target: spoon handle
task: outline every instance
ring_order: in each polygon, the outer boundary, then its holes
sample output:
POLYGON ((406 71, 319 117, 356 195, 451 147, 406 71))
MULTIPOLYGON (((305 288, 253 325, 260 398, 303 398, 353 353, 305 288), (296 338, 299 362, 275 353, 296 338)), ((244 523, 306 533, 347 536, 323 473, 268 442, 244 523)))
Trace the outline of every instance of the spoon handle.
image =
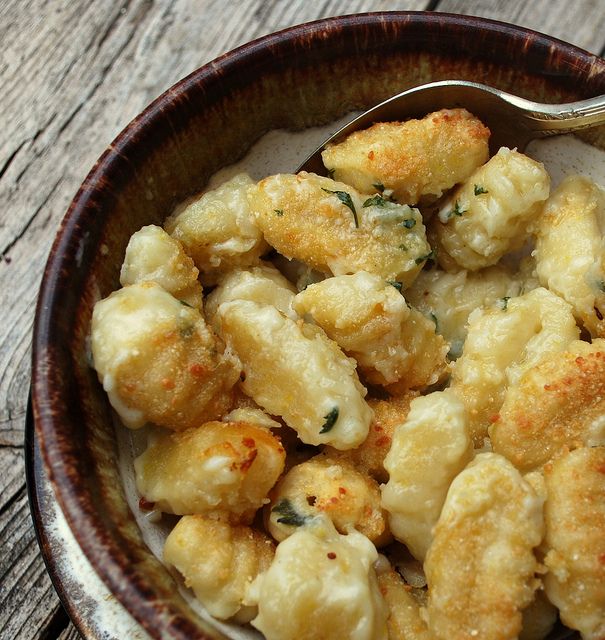
POLYGON ((525 126, 532 131, 532 137, 541 137, 572 132, 578 130, 605 124, 605 94, 584 100, 562 104, 542 104, 525 100, 502 93, 502 97, 516 106, 523 109, 522 118, 525 126))

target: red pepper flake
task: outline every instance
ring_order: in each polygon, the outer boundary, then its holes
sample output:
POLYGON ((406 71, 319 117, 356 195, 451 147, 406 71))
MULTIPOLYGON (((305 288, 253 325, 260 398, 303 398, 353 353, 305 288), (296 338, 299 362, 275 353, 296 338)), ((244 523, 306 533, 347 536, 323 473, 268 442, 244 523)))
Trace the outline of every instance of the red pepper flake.
POLYGON ((373 427, 374 431, 379 432, 380 432, 384 429, 383 428, 380 424, 375 424, 373 427))
POLYGON ((161 382, 162 385, 165 389, 170 390, 175 388, 175 384, 174 381, 168 378, 164 378, 161 382))
POLYGON ((338 558, 337 557, 336 553, 332 552, 328 552, 327 555, 328 559, 332 559, 331 560, 338 558))
POLYGON ((206 367, 205 367, 201 364, 197 363, 193 363, 189 368, 190 373, 195 376, 201 376, 205 375, 208 371, 206 367))
POLYGON ((240 470, 243 472, 247 472, 247 471, 251 466, 257 456, 258 452, 256 449, 250 451, 247 459, 243 461, 238 465, 240 470))
POLYGON ((599 464, 596 468, 596 470, 600 473, 605 474, 605 464, 599 464))
POLYGON ((373 150, 370 150, 367 155, 367 156, 369 160, 373 160, 375 156, 375 155, 373 150))
POLYGON ((500 415, 498 414, 494 414, 489 418, 489 422, 493 424, 499 421, 500 419, 500 415))
POLYGON ((605 553, 598 555, 598 562, 602 564, 605 564, 605 553))
POLYGON ((155 507, 155 502, 152 502, 147 500, 143 497, 141 497, 139 501, 139 509, 141 510, 148 511, 152 511, 155 507))
POLYGON ((345 488, 343 487, 339 487, 339 492, 341 495, 345 495, 347 492, 345 488))
POLYGON ((338 498, 333 496, 333 497, 330 498, 330 502, 333 504, 338 503, 338 498))
POLYGON ((387 435, 384 435, 379 438, 375 441, 376 446, 382 447, 385 446, 390 445, 391 441, 391 437, 387 435))
POLYGON ((248 448, 252 448, 251 449, 255 447, 255 440, 252 438, 248 437, 244 437, 242 440, 243 445, 248 448))

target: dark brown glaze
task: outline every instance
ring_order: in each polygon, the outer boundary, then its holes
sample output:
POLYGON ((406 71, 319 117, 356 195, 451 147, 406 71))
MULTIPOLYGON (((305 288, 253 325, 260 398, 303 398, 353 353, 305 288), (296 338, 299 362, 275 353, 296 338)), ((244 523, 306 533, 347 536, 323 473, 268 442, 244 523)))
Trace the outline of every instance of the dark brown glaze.
MULTIPOLYGON (((353 109, 366 108, 401 90, 432 80, 461 78, 481 82, 536 100, 555 103, 605 93, 605 62, 586 52, 537 33, 488 20, 443 14, 391 12, 329 19, 295 27, 246 44, 192 73, 157 99, 120 134, 94 166, 68 210, 50 253, 39 297, 34 334, 33 371, 33 404, 37 436, 56 495, 79 544, 111 591, 154 638, 169 636, 178 640, 224 637, 195 616, 177 592, 172 577, 147 549, 127 505, 117 467, 117 454, 112 419, 107 399, 87 361, 85 342, 94 301, 118 287, 119 268, 129 236, 145 224, 160 223, 176 203, 199 191, 216 170, 239 159, 262 134, 275 127, 298 129, 330 121, 353 109)), ((597 130, 588 139, 605 149, 605 131, 597 130)))

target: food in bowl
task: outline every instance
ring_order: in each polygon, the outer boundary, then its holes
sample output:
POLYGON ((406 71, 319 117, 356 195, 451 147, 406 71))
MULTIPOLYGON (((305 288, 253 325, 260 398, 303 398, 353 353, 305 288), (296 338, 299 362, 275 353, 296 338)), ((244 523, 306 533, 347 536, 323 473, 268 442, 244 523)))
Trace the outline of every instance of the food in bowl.
POLYGON ((488 130, 468 112, 444 111, 396 127, 426 159, 402 178, 389 170, 407 158, 394 159, 387 125, 326 150, 325 161, 332 176, 277 174, 255 183, 243 175, 175 211, 162 228, 148 226, 132 236, 122 271, 122 288, 95 305, 91 346, 97 372, 119 417, 131 429, 154 423, 149 445, 135 463, 143 506, 182 517, 167 538, 164 556, 213 615, 250 623, 270 638, 352 637, 514 638, 539 615, 554 623, 556 605, 564 622, 590 639, 603 636, 604 538, 593 533, 605 526, 602 396, 587 392, 588 380, 598 379, 605 351, 599 324, 601 279, 599 221, 605 213, 600 188, 590 182, 582 207, 567 207, 583 178, 569 179, 551 197, 549 176, 539 162, 508 148, 487 160, 488 130), (548 219, 583 230, 578 240, 592 248, 591 260, 552 258, 562 244, 548 245, 548 219), (550 417, 539 430, 528 429, 525 408, 550 417), (534 233, 538 237, 533 255, 514 256, 534 233), (592 312, 575 297, 582 285, 594 299, 592 312), (551 364, 558 361, 567 363, 558 378, 551 364), (580 482, 577 471, 585 463, 588 479, 580 482), (206 289, 203 304, 196 269, 206 289))

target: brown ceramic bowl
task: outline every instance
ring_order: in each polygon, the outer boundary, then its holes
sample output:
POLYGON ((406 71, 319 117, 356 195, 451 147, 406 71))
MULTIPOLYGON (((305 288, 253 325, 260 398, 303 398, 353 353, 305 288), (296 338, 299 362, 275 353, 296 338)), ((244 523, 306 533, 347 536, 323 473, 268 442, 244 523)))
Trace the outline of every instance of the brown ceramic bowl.
MULTIPOLYGON (((173 578, 148 549, 127 503, 119 471, 116 438, 109 403, 86 357, 86 340, 93 303, 119 286, 119 269, 129 236, 145 224, 160 224, 175 204, 200 190, 215 171, 240 158, 261 135, 274 128, 300 129, 337 119, 352 110, 368 107, 397 92, 427 81, 457 78, 477 81, 544 102, 570 101, 605 93, 605 61, 557 40, 521 28, 481 19, 442 14, 397 12, 347 16, 298 26, 247 44, 206 65, 172 87, 127 126, 92 169, 67 212, 50 253, 38 302, 34 339, 33 370, 33 402, 36 433, 58 501, 85 555, 114 595, 154 638, 192 639, 225 637, 194 614, 176 589, 173 578)), ((605 149, 605 130, 592 131, 590 142, 605 149)))

